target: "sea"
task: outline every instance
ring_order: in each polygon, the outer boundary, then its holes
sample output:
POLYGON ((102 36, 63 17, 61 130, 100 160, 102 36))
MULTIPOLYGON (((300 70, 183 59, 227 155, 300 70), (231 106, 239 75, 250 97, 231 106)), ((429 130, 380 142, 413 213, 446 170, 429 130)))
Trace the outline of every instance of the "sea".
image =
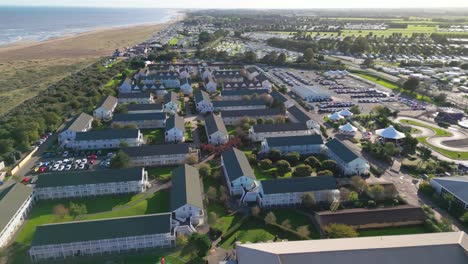
POLYGON ((170 9, 142 8, 100 8, 66 7, 5 7, 0 6, 0 46, 9 45, 25 41, 43 41, 55 38, 73 35, 89 31, 100 28, 117 27, 154 23, 163 23, 168 21, 176 16, 177 11, 170 9))

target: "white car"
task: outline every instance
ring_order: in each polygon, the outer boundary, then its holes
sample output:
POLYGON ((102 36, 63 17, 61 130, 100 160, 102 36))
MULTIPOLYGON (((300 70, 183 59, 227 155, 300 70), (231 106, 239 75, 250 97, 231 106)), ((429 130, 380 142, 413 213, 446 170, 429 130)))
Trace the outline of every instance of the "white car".
POLYGON ((67 164, 69 165, 66 165, 65 170, 67 170, 67 171, 71 169, 71 164, 67 164))
POLYGON ((52 171, 57 171, 59 169, 60 165, 59 164, 55 164, 52 169, 52 171))
POLYGON ((65 151, 62 156, 65 157, 67 157, 69 154, 69 152, 67 151, 65 151))
POLYGON ((82 170, 85 168, 85 165, 86 164, 82 163, 79 165, 79 169, 82 170))
POLYGON ((81 160, 80 159, 77 159, 76 158, 75 163, 80 164, 81 162, 81 160))
POLYGON ((59 160, 54 164, 59 165, 63 163, 61 160, 59 160))
POLYGON ((64 158, 63 163, 69 163, 71 161, 69 159, 65 159, 64 158))
POLYGON ((63 166, 62 164, 58 169, 58 171, 63 171, 65 168, 64 164, 63 166))
POLYGON ((82 159, 81 163, 83 164, 87 164, 87 159, 85 158, 83 159, 82 159))

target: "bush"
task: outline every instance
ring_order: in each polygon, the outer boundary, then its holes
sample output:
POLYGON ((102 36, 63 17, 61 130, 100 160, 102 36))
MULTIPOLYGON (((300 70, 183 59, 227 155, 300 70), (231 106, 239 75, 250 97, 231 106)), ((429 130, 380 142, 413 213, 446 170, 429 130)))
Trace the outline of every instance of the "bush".
POLYGON ((294 177, 305 177, 310 176, 313 171, 313 170, 309 165, 301 164, 296 167, 293 174, 294 177))
POLYGON ((326 234, 328 238, 344 238, 357 237, 358 235, 357 231, 353 228, 350 226, 343 224, 330 224, 324 227, 324 231, 326 234))
POLYGON ((207 235, 202 234, 198 233, 193 233, 189 239, 189 242, 191 242, 195 248, 199 257, 204 257, 207 255, 208 251, 211 247, 211 242, 207 235))
POLYGON ((369 207, 375 207, 376 206, 376 202, 374 200, 371 200, 367 201, 368 208, 369 207))
POLYGON ((279 160, 276 164, 277 169, 278 173, 283 174, 283 175, 291 171, 291 166, 288 161, 284 160, 279 160))
POLYGON ((267 170, 271 168, 272 162, 270 159, 264 159, 260 161, 259 164, 260 168, 264 169, 262 170, 267 170))

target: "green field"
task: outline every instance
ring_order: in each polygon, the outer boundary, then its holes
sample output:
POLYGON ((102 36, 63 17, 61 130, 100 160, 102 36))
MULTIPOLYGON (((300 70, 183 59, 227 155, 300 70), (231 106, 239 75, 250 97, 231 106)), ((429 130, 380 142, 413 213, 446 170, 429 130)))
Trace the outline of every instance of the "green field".
POLYGON ((225 232, 234 224, 240 219, 240 217, 234 214, 229 214, 223 206, 219 204, 214 203, 210 203, 208 206, 208 212, 215 212, 218 217, 216 224, 211 227, 217 228, 223 232, 225 232))
POLYGON ((437 147, 431 144, 427 141, 427 137, 418 137, 417 139, 420 143, 425 145, 433 149, 443 155, 449 158, 457 160, 468 160, 468 152, 460 152, 452 151, 437 147))
POLYGON ((142 130, 143 135, 146 140, 150 141, 151 144, 163 144, 165 141, 165 137, 164 133, 165 133, 164 129, 160 128, 162 129, 146 130, 142 130))
POLYGON ((430 129, 434 131, 437 137, 449 137, 453 135, 453 134, 443 129, 435 127, 418 122, 412 120, 402 119, 401 118, 400 122, 406 124, 410 125, 417 126, 430 129))
POLYGON ((171 174, 173 170, 177 168, 176 166, 169 166, 167 167, 153 167, 147 168, 149 177, 152 179, 155 179, 165 181, 169 181, 171 178, 171 174))
POLYGON ((178 38, 174 37, 174 39, 173 37, 169 43, 169 45, 173 46, 177 45, 177 44, 179 40, 178 38))
POLYGON ((401 227, 389 227, 387 228, 375 229, 359 230, 358 232, 360 237, 381 236, 400 235, 415 234, 419 234, 428 233, 428 230, 423 226, 405 226, 401 227))

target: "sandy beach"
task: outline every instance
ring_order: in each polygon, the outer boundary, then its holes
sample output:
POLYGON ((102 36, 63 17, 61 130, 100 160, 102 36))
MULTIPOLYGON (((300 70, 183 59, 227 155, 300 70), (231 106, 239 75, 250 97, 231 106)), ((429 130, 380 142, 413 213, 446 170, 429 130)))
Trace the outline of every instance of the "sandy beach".
POLYGON ((0 48, 0 71, 2 75, 0 82, 0 115, 24 101, 35 96, 51 84, 63 78, 67 75, 92 63, 102 56, 109 56, 116 48, 120 49, 137 44, 154 36, 157 32, 178 20, 183 18, 184 14, 178 13, 171 22, 156 24, 148 24, 111 28, 102 28, 80 34, 39 42, 18 43, 0 48))

